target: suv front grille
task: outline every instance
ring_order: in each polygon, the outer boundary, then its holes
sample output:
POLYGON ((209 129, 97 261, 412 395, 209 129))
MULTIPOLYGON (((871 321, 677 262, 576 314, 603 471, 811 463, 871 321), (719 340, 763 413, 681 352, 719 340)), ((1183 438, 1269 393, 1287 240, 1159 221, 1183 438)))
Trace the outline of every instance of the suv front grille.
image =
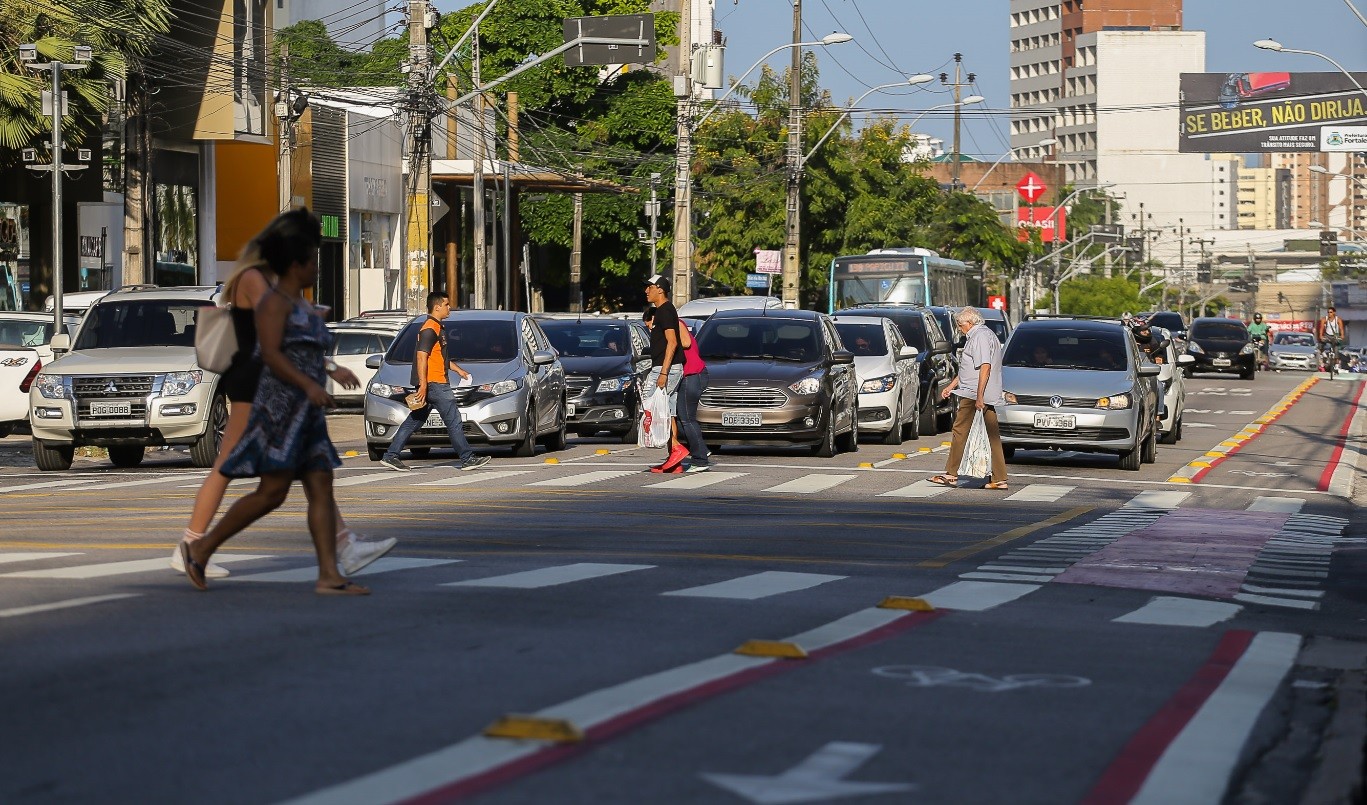
POLYGON ((141 420, 147 416, 147 399, 154 391, 155 375, 131 375, 126 376, 77 376, 72 378, 72 389, 77 419, 82 422, 101 421, 141 420), (97 413, 92 413, 95 407, 103 404, 105 409, 97 413), (121 404, 128 404, 127 414, 123 412, 121 404))
POLYGON ((770 387, 747 388, 743 387, 719 387, 706 389, 700 400, 702 405, 713 408, 781 408, 787 403, 787 395, 779 389, 770 387))
MULTIPOLYGON (((1098 398, 1094 397, 1088 398, 1063 397, 1061 407, 1070 408, 1095 408, 1098 398)), ((1016 395, 1018 405, 1029 406, 1050 407, 1050 397, 1042 395, 1016 395)))
POLYGON ((575 375, 567 375, 565 379, 566 387, 566 395, 567 399, 575 399, 585 395, 589 391, 593 384, 593 378, 589 376, 575 375))

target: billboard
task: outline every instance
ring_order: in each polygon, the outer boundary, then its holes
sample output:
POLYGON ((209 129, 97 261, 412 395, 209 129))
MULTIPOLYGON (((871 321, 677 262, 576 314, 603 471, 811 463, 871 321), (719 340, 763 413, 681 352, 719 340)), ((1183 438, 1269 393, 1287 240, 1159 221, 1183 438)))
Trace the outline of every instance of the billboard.
MULTIPOLYGON (((1180 124, 1179 151, 1186 153, 1320 152, 1330 138, 1326 130, 1367 123, 1367 97, 1342 73, 1183 73, 1180 77, 1180 124)), ((1367 85, 1367 73, 1354 73, 1355 80, 1367 85)))
POLYGON ((1051 243, 1056 240, 1066 240, 1066 209, 1057 209, 1057 220, 1053 214, 1055 210, 1050 207, 1018 207, 1018 214, 1017 235, 1020 242, 1030 241, 1030 229, 1039 229, 1041 243, 1051 243), (1059 231, 1056 239, 1055 226, 1056 219, 1059 231))

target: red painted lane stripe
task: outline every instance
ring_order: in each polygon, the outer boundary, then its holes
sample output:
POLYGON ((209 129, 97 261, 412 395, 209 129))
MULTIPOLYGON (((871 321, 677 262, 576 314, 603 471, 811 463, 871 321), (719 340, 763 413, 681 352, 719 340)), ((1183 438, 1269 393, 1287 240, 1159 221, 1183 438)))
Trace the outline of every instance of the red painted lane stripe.
POLYGON ((1352 407, 1343 423, 1331 458, 1320 478, 1318 486, 1319 491, 1328 491, 1332 476, 1340 462, 1352 421, 1357 412, 1359 403, 1367 384, 1360 383, 1357 394, 1354 398, 1352 407))
MULTIPOLYGON (((1212 460, 1209 467, 1201 468, 1191 479, 1191 483, 1199 483, 1205 476, 1231 456, 1239 452, 1244 445, 1260 437, 1266 430, 1267 426, 1284 416, 1285 411, 1274 416, 1265 423, 1263 429, 1239 445, 1230 449, 1220 457, 1212 460)), ((1310 384, 1301 393, 1301 397, 1318 382, 1320 378, 1312 378, 1310 384)), ((1292 406, 1300 400, 1299 396, 1296 401, 1291 404, 1292 406)))
POLYGON ((576 744, 554 745, 533 754, 403 801, 401 805, 436 805, 460 800, 513 781, 550 765, 576 757, 621 734, 703 700, 806 665, 811 662, 850 651, 888 638, 928 623, 944 615, 944 611, 914 613, 881 627, 810 653, 807 660, 799 661, 778 660, 767 665, 743 671, 681 691, 615 717, 586 730, 584 740, 576 744))
POLYGON ((1219 686, 1247 650, 1256 634, 1250 631, 1233 631, 1226 633, 1208 660, 1174 696, 1136 733, 1083 800, 1084 805, 1111 805, 1128 802, 1137 794, 1162 755, 1219 686))

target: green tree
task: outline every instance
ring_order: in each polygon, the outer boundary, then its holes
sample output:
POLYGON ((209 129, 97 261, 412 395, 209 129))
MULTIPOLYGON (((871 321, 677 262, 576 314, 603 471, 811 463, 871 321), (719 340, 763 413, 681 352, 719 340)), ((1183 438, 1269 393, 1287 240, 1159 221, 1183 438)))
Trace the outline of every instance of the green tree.
POLYGON ((64 140, 73 143, 86 141, 98 132, 108 107, 110 79, 124 76, 151 48, 157 36, 168 32, 171 19, 169 0, 68 0, 59 3, 48 0, 0 0, 0 164, 16 164, 20 149, 38 146, 44 135, 51 132, 51 119, 42 114, 41 91, 51 86, 48 74, 29 70, 19 62, 19 44, 35 44, 41 61, 57 60, 74 61, 74 46, 83 45, 93 48, 94 60, 88 69, 66 73, 62 85, 69 97, 69 114, 63 118, 64 140))

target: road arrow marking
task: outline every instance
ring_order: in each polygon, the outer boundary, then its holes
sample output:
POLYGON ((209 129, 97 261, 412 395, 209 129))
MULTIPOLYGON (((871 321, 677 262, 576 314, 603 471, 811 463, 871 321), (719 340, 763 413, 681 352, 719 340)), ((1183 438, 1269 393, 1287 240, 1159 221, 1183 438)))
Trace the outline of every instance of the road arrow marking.
POLYGON ((797 765, 776 776, 701 773, 704 779, 749 801, 763 805, 816 802, 839 798, 914 790, 915 785, 905 783, 866 783, 844 781, 844 777, 854 772, 882 749, 881 745, 846 742, 830 742, 797 765))

